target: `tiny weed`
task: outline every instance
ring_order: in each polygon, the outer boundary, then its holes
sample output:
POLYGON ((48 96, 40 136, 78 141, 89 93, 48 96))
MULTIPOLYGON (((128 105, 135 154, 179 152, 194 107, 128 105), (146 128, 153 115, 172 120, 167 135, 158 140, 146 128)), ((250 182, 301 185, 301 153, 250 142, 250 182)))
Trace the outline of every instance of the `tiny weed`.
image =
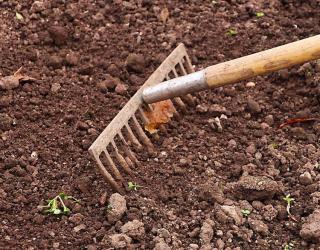
POLYGON ((71 211, 65 204, 64 201, 67 200, 72 200, 75 202, 80 203, 80 201, 71 196, 66 195, 63 193, 61 193, 52 199, 47 201, 48 202, 46 206, 42 206, 43 209, 47 209, 43 212, 54 215, 62 215, 60 214, 66 215, 72 212, 71 211))
POLYGON ((256 17, 259 17, 257 18, 262 17, 266 15, 262 12, 258 12, 256 13, 256 17))
POLYGON ((143 186, 140 186, 136 183, 132 182, 128 182, 128 186, 129 190, 132 190, 137 191, 139 187, 140 188, 143 186))
POLYGON ((276 149, 280 146, 276 143, 274 141, 272 144, 271 142, 271 147, 274 149, 276 149))
POLYGON ((107 212, 108 212, 112 211, 113 207, 111 204, 108 204, 106 208, 107 212))
POLYGON ((251 211, 248 209, 242 209, 241 212, 243 215, 243 216, 247 217, 250 215, 251 211))
POLYGON ((237 30, 233 29, 229 29, 226 33, 227 36, 234 36, 238 34, 237 30))
POLYGON ((20 13, 16 12, 15 15, 16 19, 20 21, 22 21, 24 19, 22 15, 20 13))
POLYGON ((291 207, 292 202, 293 204, 294 198, 291 198, 289 193, 288 195, 287 195, 282 199, 287 202, 287 211, 290 216, 291 214, 290 209, 291 207))
POLYGON ((284 250, 292 250, 294 246, 294 244, 293 243, 289 243, 284 246, 284 250))

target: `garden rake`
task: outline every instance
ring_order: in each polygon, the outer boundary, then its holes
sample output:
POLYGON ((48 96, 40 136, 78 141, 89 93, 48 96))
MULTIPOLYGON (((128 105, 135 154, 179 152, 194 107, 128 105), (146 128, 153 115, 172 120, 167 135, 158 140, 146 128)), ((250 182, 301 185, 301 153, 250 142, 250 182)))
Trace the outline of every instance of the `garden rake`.
POLYGON ((149 122, 146 113, 154 108, 149 104, 170 99, 173 104, 174 110, 174 114, 178 116, 180 112, 186 112, 189 106, 195 103, 194 97, 189 94, 210 88, 219 87, 238 82, 259 75, 272 72, 306 62, 320 58, 320 35, 309 38, 243 57, 208 67, 200 71, 195 72, 188 56, 184 45, 180 44, 163 62, 159 67, 128 102, 88 149, 97 164, 98 169, 114 190, 123 194, 123 189, 119 182, 125 184, 124 179, 117 166, 121 166, 124 172, 132 177, 135 173, 132 169, 135 165, 139 167, 139 162, 135 155, 133 148, 141 149, 144 145, 148 151, 153 151, 153 144, 145 132, 144 127, 149 122))

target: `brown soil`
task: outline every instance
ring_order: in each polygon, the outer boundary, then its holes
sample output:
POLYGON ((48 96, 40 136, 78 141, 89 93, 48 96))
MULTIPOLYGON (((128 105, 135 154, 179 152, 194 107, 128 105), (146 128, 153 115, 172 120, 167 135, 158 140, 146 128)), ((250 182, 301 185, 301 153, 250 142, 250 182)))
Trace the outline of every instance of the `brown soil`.
POLYGON ((216 1, 151 1, 147 0, 79 1, 0 1, 0 76, 11 75, 23 65, 23 72, 38 81, 23 83, 14 90, 0 90, 0 249, 106 249, 110 247, 104 238, 119 232, 122 225, 135 219, 143 222, 145 231, 131 242, 131 249, 153 249, 157 242, 175 249, 210 249, 284 249, 285 244, 294 243, 294 249, 320 249, 318 241, 301 238, 299 232, 304 221, 319 205, 319 145, 320 125, 318 121, 298 124, 277 129, 287 118, 302 117, 320 117, 320 64, 316 62, 254 79, 255 87, 246 87, 246 83, 204 92, 197 96, 198 108, 193 108, 179 121, 174 120, 167 127, 167 133, 160 133, 160 140, 154 142, 158 154, 151 156, 141 151, 138 155, 142 165, 137 171, 141 177, 134 180, 143 187, 126 195, 127 211, 115 225, 107 220, 106 203, 100 199, 111 197, 112 191, 96 170, 95 164, 87 152, 88 147, 151 73, 179 42, 184 42, 197 69, 320 33, 320 1, 295 1, 291 0, 267 1, 244 0, 216 1), (79 205, 69 204, 75 217, 66 216, 56 217, 42 214, 37 207, 62 191, 81 200, 79 205), (130 52, 143 55, 146 66, 127 69, 125 62, 130 52), (223 114, 229 119, 221 119, 223 130, 221 134, 212 128, 208 120, 223 114), (115 90, 101 83, 109 77, 119 78, 124 85, 115 90), (284 198, 289 193, 295 200, 291 207, 292 218, 287 216, 284 198), (211 248, 205 248, 205 239, 203 231, 212 228, 211 248), (166 6, 170 12, 165 24, 159 14, 166 6), (244 218, 239 209, 251 210, 249 218, 244 218), (225 34, 233 28, 239 33, 231 37, 225 34), (16 19, 16 11, 23 16, 23 20, 16 19), (230 206, 236 207, 237 213, 230 212, 230 206), (256 12, 263 12, 265 16, 257 17, 256 12))

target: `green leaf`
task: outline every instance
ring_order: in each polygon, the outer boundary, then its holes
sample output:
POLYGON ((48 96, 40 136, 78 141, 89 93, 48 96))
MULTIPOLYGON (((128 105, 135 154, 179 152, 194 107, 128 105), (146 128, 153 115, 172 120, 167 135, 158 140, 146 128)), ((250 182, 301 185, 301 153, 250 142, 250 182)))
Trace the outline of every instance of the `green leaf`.
POLYGON ((238 34, 237 30, 233 29, 229 29, 226 33, 226 35, 230 36, 234 36, 238 34))
POLYGON ((63 211, 64 214, 69 214, 71 211, 68 207, 64 206, 63 211))
POLYGON ((62 210, 61 212, 61 209, 57 209, 59 208, 53 210, 53 214, 57 215, 61 214, 62 210))
POLYGON ((20 21, 22 21, 24 19, 22 15, 20 13, 16 12, 16 19, 20 21))
POLYGON ((251 211, 247 209, 242 209, 241 212, 243 215, 244 216, 246 217, 250 215, 251 211))
POLYGON ((266 15, 262 12, 257 12, 256 15, 258 17, 262 17, 266 15))

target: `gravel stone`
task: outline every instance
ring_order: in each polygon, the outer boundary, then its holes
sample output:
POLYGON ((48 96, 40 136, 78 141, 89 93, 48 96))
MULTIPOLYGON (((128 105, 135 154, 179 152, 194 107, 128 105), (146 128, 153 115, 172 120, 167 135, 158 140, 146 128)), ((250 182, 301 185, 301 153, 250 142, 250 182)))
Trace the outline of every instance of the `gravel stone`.
POLYGON ((309 185, 313 183, 313 180, 311 175, 310 172, 307 171, 305 172, 299 176, 299 182, 303 185, 309 185))
POLYGON ((248 109, 250 112, 251 113, 255 114, 260 113, 261 113, 262 110, 258 102, 255 101, 251 99, 249 99, 247 103, 248 109))

